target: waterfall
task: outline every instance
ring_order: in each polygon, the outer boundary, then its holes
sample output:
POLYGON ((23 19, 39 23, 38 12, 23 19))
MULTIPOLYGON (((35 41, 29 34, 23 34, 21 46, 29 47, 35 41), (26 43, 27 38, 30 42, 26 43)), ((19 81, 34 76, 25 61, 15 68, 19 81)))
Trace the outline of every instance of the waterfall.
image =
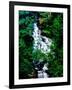
POLYGON ((41 34, 41 30, 39 30, 38 26, 37 28, 37 23, 34 23, 34 29, 33 33, 34 43, 33 47, 34 45, 34 50, 39 49, 40 50, 44 53, 46 53, 50 52, 50 46, 52 41, 50 40, 52 39, 47 38, 49 37, 43 36, 41 34))
POLYGON ((38 78, 48 78, 48 74, 46 72, 47 69, 48 71, 47 64, 45 64, 42 70, 38 71, 38 78))
MULTIPOLYGON (((33 47, 35 52, 36 49, 41 50, 41 52, 45 54, 49 52, 50 52, 50 46, 52 42, 51 39, 45 36, 42 36, 41 33, 41 29, 40 31, 37 25, 37 23, 34 23, 34 29, 33 34, 34 42, 33 47)), ((40 63, 40 59, 37 65, 37 66, 35 65, 36 69, 38 73, 38 78, 47 78, 48 76, 46 72, 46 70, 48 70, 47 64, 44 64, 43 68, 41 70, 39 69, 40 65, 39 63, 40 63), (38 65, 39 65, 39 67, 37 67, 38 65)), ((33 63, 35 64, 35 62, 33 63)))

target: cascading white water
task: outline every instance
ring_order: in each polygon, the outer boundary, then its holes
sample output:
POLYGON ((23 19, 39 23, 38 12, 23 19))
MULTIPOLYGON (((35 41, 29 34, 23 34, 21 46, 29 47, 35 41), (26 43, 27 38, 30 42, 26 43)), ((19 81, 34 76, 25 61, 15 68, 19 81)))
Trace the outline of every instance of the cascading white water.
POLYGON ((34 29, 33 33, 34 43, 33 47, 34 45, 34 50, 38 49, 42 51, 43 53, 47 53, 50 52, 50 46, 52 41, 50 40, 52 39, 47 38, 49 37, 43 36, 41 34, 41 30, 39 30, 38 26, 37 28, 37 23, 34 23, 34 29), (43 40, 44 40, 44 41, 43 42, 43 40))
POLYGON ((48 78, 48 74, 46 72, 47 69, 48 71, 47 64, 45 64, 42 70, 38 71, 38 78, 48 78))
MULTIPOLYGON (((51 39, 47 38, 49 37, 43 36, 41 34, 41 30, 39 30, 38 26, 37 28, 37 23, 34 23, 34 31, 33 32, 34 44, 33 46, 35 51, 37 49, 41 50, 41 52, 46 54, 46 53, 50 52, 50 46, 52 42, 51 39)), ((47 65, 45 64, 42 70, 39 71, 38 69, 38 78, 47 78, 48 76, 46 72, 44 71, 48 70, 47 65)))

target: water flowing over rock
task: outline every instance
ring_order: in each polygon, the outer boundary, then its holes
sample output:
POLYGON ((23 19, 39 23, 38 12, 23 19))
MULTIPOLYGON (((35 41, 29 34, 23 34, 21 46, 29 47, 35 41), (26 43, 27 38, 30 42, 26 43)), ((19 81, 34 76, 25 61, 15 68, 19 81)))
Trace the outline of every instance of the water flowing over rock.
POLYGON ((50 46, 52 42, 51 39, 45 36, 42 36, 41 34, 41 30, 39 30, 38 26, 37 28, 37 23, 34 23, 34 29, 33 33, 34 43, 33 48, 34 46, 34 50, 38 49, 42 51, 44 53, 46 53, 50 52, 50 46))
POLYGON ((38 71, 38 78, 48 78, 48 74, 46 72, 47 69, 48 71, 47 64, 46 65, 45 63, 42 69, 43 70, 38 71))

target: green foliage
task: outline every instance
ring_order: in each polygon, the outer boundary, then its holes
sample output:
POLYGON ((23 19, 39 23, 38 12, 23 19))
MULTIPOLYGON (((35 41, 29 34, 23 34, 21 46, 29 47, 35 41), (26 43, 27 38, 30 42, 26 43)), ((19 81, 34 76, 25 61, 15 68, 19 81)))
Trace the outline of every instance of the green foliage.
POLYGON ((56 14, 53 13, 52 12, 51 17, 48 22, 48 26, 49 25, 48 27, 47 25, 43 27, 46 29, 43 30, 42 35, 46 35, 46 36, 51 38, 52 40, 51 50, 49 54, 48 52, 48 58, 49 62, 48 60, 49 65, 48 68, 48 72, 51 78, 52 77, 61 77, 63 74, 63 14, 62 13, 54 15, 56 14), (52 19, 52 23, 51 21, 52 19), (49 22, 50 20, 50 24, 49 22))
POLYGON ((34 21, 33 16, 30 16, 30 12, 24 11, 19 11, 19 75, 20 73, 19 77, 20 79, 23 78, 30 78, 28 75, 32 73, 33 69, 32 64, 32 56, 33 42, 32 32, 33 30, 33 25, 32 25, 34 21))
POLYGON ((37 61, 41 60, 45 60, 46 61, 48 57, 46 57, 48 56, 40 51, 42 50, 37 50, 39 49, 35 50, 32 54, 32 56, 33 60, 37 60, 37 61))

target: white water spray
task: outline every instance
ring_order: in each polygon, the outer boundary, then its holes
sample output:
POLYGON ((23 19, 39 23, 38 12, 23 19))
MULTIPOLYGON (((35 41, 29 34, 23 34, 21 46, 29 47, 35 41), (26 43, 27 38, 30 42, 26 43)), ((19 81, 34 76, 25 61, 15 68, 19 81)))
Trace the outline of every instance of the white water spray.
POLYGON ((47 38, 49 37, 43 36, 41 34, 41 30, 39 30, 38 26, 37 28, 37 23, 34 23, 34 29, 33 33, 34 43, 33 47, 34 45, 34 50, 38 49, 42 51, 43 53, 47 53, 50 52, 50 46, 52 42, 51 39, 47 38))

